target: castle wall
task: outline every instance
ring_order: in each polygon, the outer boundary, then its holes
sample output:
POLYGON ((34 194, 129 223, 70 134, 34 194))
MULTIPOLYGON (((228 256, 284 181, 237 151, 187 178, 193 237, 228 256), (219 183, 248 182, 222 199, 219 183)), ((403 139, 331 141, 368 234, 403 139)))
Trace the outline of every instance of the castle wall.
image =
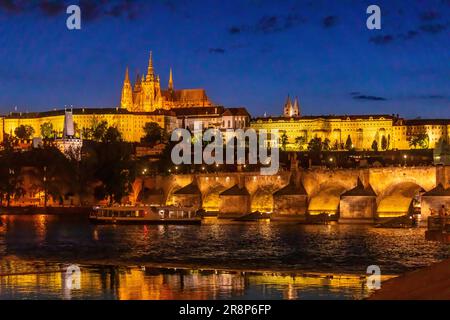
MULTIPOLYGON (((144 135, 144 127, 147 122, 154 122, 164 129, 170 131, 176 128, 176 118, 164 115, 146 114, 144 113, 140 114, 116 113, 111 108, 102 113, 98 113, 94 114, 89 112, 83 113, 83 111, 74 113, 73 118, 75 125, 80 131, 84 128, 92 128, 93 122, 107 121, 108 126, 113 126, 118 128, 122 135, 125 141, 134 142, 139 142, 144 135)), ((4 118, 2 134, 4 132, 8 134, 14 134, 14 130, 21 125, 30 125, 34 130, 34 137, 41 137, 41 125, 48 122, 52 124, 55 131, 61 133, 64 125, 64 114, 51 116, 35 116, 31 117, 24 114, 4 118)))

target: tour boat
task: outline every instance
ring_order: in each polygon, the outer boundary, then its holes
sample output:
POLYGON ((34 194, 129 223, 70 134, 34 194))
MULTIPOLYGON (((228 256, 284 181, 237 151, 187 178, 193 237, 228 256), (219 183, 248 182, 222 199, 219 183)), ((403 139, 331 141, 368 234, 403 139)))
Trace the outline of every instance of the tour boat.
POLYGON ((119 206, 113 207, 94 207, 92 212, 89 217, 91 222, 101 224, 160 224, 197 225, 201 224, 201 218, 197 216, 196 211, 192 208, 187 208, 172 206, 119 206))

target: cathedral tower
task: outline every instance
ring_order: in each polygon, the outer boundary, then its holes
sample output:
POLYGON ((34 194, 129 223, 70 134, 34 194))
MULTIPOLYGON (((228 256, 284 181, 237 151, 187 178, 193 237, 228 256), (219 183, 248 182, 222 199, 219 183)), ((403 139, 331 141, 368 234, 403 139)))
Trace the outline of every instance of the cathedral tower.
POLYGON ((213 104, 208 98, 204 89, 187 89, 175 90, 174 85, 172 68, 170 69, 168 85, 167 89, 161 89, 161 81, 159 75, 156 74, 154 69, 152 52, 150 52, 148 63, 147 72, 142 75, 142 78, 138 75, 133 87, 130 82, 128 68, 126 72, 125 79, 122 90, 121 103, 121 107, 132 112, 152 112, 158 109, 186 108, 187 107, 212 106, 213 104))
POLYGON ((300 106, 298 97, 295 98, 294 104, 292 104, 289 94, 286 101, 286 102, 284 106, 284 116, 287 117, 299 117, 300 115, 300 106))

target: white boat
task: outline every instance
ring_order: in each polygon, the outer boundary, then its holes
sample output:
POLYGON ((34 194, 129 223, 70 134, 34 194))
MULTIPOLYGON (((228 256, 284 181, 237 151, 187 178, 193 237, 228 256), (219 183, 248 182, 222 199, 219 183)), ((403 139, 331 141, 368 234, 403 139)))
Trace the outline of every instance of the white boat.
POLYGON ((154 206, 106 206, 104 207, 94 207, 92 212, 89 217, 91 222, 101 224, 167 224, 190 225, 197 225, 201 224, 201 217, 196 216, 196 211, 192 208, 187 208, 172 206, 162 206, 158 207, 154 206))

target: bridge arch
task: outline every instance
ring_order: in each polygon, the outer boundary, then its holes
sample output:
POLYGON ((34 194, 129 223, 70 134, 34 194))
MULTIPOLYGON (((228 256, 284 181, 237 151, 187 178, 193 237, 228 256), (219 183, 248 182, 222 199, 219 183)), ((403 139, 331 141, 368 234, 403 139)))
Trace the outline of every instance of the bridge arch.
POLYGON ((381 218, 388 217, 395 217, 402 216, 407 214, 413 209, 414 201, 417 200, 420 195, 420 192, 424 191, 424 188, 415 182, 406 180, 408 181, 399 182, 392 184, 377 197, 377 216, 381 218))
POLYGON ((327 182, 320 185, 317 192, 314 195, 310 196, 310 199, 308 207, 308 212, 311 214, 329 213, 334 214, 339 211, 340 197, 341 194, 348 190, 348 187, 336 181, 337 182, 327 182))

